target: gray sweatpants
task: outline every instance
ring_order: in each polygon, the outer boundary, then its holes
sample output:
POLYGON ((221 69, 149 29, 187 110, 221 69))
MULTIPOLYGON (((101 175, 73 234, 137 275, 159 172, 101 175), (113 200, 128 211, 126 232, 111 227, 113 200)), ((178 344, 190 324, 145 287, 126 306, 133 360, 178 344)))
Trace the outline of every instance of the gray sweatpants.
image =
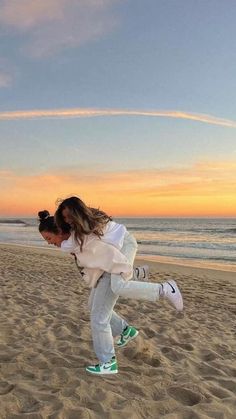
MULTIPOLYGON (((136 299, 140 300, 155 301, 159 298, 160 284, 153 283, 149 282, 136 281, 132 280, 128 281, 124 280, 121 275, 111 274, 111 288, 114 293, 122 297, 136 299)), ((135 257, 137 250, 137 243, 135 237, 126 231, 123 246, 120 251, 125 255, 129 262, 133 265, 135 257)))
MULTIPOLYGON (((108 361, 115 355, 113 337, 119 335, 127 325, 127 322, 115 313, 113 309, 119 296, 136 299, 140 299, 150 301, 155 301, 159 298, 161 285, 159 284, 136 281, 124 281, 120 275, 111 275, 105 272, 99 280, 96 287, 92 289, 89 299, 89 303, 91 326, 94 350, 100 362, 103 363, 108 361)), ((121 252, 126 255, 129 261, 133 263, 137 248, 136 240, 128 233, 121 252)))
POLYGON ((113 309, 119 296, 113 293, 111 289, 111 275, 105 272, 100 279, 96 287, 91 290, 89 301, 90 317, 92 337, 94 350, 98 358, 101 363, 109 361, 115 354, 114 347, 113 337, 121 334, 123 330, 127 325, 127 322, 115 313, 113 309))

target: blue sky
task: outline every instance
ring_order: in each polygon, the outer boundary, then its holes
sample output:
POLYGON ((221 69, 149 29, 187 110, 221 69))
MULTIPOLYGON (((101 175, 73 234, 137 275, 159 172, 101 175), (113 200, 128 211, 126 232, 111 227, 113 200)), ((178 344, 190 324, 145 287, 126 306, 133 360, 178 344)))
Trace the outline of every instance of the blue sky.
MULTIPOLYGON (((120 107, 182 109, 190 111, 211 113, 232 118, 235 105, 235 31, 236 3, 232 0, 225 2, 218 0, 171 0, 163 1, 155 0, 137 1, 109 1, 110 7, 103 7, 101 14, 106 14, 107 27, 111 19, 115 20, 114 26, 91 40, 85 41, 79 46, 72 46, 68 43, 57 48, 52 46, 52 50, 48 52, 43 43, 41 56, 34 56, 30 48, 36 49, 37 41, 43 34, 44 21, 39 22, 41 26, 41 33, 36 23, 29 28, 2 22, 1 27, 1 56, 2 66, 11 79, 11 86, 2 90, 2 100, 0 105, 2 110, 36 107, 42 108, 75 106, 110 107, 120 107)), ((55 37, 58 30, 58 24, 55 24, 55 37)), ((68 5, 81 2, 67 1, 68 5)), ((80 36, 79 32, 74 31, 74 36, 80 36)), ((91 25, 95 18, 90 17, 91 25)), ((23 0, 23 4, 31 1, 23 0)), ((68 27, 66 37, 70 33, 68 27)), ((0 0, 0 5, 6 3, 0 0)))
POLYGON ((16 176, 53 174, 80 170, 89 172, 126 173, 130 171, 189 168, 195 171, 198 164, 229 164, 232 170, 230 177, 236 181, 235 169, 232 165, 236 155, 235 126, 236 92, 236 51, 235 47, 236 31, 236 3, 232 0, 145 0, 49 0, 45 2, 37 0, 0 0, 0 140, 1 145, 0 170, 9 172, 12 180, 16 176), (1 115, 8 111, 56 110, 73 108, 112 109, 176 112, 180 111, 198 115, 204 114, 232 121, 231 127, 182 118, 142 116, 105 116, 82 118, 67 118, 45 119, 41 116, 34 118, 6 118, 1 115))

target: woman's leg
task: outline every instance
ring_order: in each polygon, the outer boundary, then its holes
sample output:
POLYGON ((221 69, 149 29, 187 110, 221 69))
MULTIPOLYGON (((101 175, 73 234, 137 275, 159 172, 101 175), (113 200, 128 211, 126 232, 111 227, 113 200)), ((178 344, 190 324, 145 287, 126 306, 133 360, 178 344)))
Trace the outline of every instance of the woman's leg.
POLYGON ((110 322, 110 324, 112 332, 112 336, 115 337, 121 334, 124 329, 128 326, 128 324, 125 319, 124 319, 121 317, 113 310, 110 322))
MULTIPOLYGON (((125 281, 121 275, 111 274, 111 288, 114 294, 118 295, 122 297, 150 301, 157 301, 160 297, 164 297, 168 299, 175 308, 180 312, 183 308, 183 302, 181 294, 179 289, 176 283, 172 280, 165 282, 161 284, 148 282, 133 281, 125 281)), ((127 233, 125 237, 124 244, 121 251, 127 258, 130 263, 133 263, 136 254, 137 248, 137 243, 135 239, 131 234, 127 233)))
MULTIPOLYGON (((113 310, 112 313, 110 323, 111 328, 113 337, 120 335, 124 329, 128 326, 128 323, 113 310)), ((96 290, 96 288, 93 288, 91 291, 88 302, 89 313, 91 311, 93 304, 94 295, 96 290)))
MULTIPOLYGON (((114 306, 118 298, 118 296, 113 293, 111 289, 111 284, 110 275, 105 273, 98 282, 97 287, 92 290, 91 297, 92 303, 90 312, 91 326, 94 350, 100 362, 101 363, 105 363, 111 360, 111 358, 115 355, 112 330, 111 329, 111 320, 114 306)), ((115 315, 114 318, 113 328, 120 333, 125 326, 124 320, 115 315)))
MULTIPOLYGON (((147 300, 151 301, 155 301, 159 298, 160 290, 161 285, 152 283, 145 283, 137 281, 125 281, 121 275, 111 274, 111 288, 113 293, 123 297, 137 299, 147 300)), ((120 252, 125 255, 130 263, 133 265, 137 250, 137 243, 135 238, 131 234, 127 232, 125 236, 123 246, 120 252)))
POLYGON ((157 301, 161 295, 162 289, 162 285, 157 283, 146 282, 136 281, 125 281, 120 275, 116 275, 112 274, 111 277, 111 288, 114 294, 126 298, 130 298, 143 300, 150 301, 157 301))
POLYGON ((122 279, 120 275, 115 275, 111 274, 111 288, 114 294, 125 298, 129 298, 141 300, 152 301, 157 301, 161 297, 165 298, 174 306, 177 311, 183 311, 183 301, 181 293, 175 281, 171 280, 160 284, 156 283, 136 281, 129 281, 127 282, 122 279))

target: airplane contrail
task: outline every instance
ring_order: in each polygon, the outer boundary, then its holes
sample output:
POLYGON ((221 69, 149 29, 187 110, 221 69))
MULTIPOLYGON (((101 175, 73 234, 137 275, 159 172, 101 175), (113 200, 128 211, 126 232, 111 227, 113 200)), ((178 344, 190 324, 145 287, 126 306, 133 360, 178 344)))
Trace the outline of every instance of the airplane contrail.
POLYGON ((58 119, 81 118, 103 117, 114 116, 134 116, 155 117, 159 117, 181 119, 191 120, 209 124, 227 127, 236 128, 236 121, 228 119, 225 119, 206 114, 191 113, 182 111, 145 110, 113 109, 104 109, 82 108, 69 108, 67 109, 49 109, 27 110, 14 111, 0 112, 0 120, 4 121, 19 120, 42 119, 58 119))

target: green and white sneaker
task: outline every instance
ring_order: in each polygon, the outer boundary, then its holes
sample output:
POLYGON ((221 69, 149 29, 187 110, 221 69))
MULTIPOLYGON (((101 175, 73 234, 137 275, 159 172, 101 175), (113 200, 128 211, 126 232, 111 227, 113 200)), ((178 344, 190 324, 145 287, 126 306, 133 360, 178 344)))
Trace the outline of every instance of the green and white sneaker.
POLYGON ((128 342, 137 337, 139 333, 137 329, 135 327, 131 326, 127 326, 123 331, 120 336, 119 340, 116 342, 118 347, 122 347, 128 344, 128 342))
POLYGON ((111 360, 105 363, 104 363, 86 367, 86 371, 92 374, 99 375, 111 374, 115 374, 118 373, 117 361, 116 360, 115 355, 111 360))

